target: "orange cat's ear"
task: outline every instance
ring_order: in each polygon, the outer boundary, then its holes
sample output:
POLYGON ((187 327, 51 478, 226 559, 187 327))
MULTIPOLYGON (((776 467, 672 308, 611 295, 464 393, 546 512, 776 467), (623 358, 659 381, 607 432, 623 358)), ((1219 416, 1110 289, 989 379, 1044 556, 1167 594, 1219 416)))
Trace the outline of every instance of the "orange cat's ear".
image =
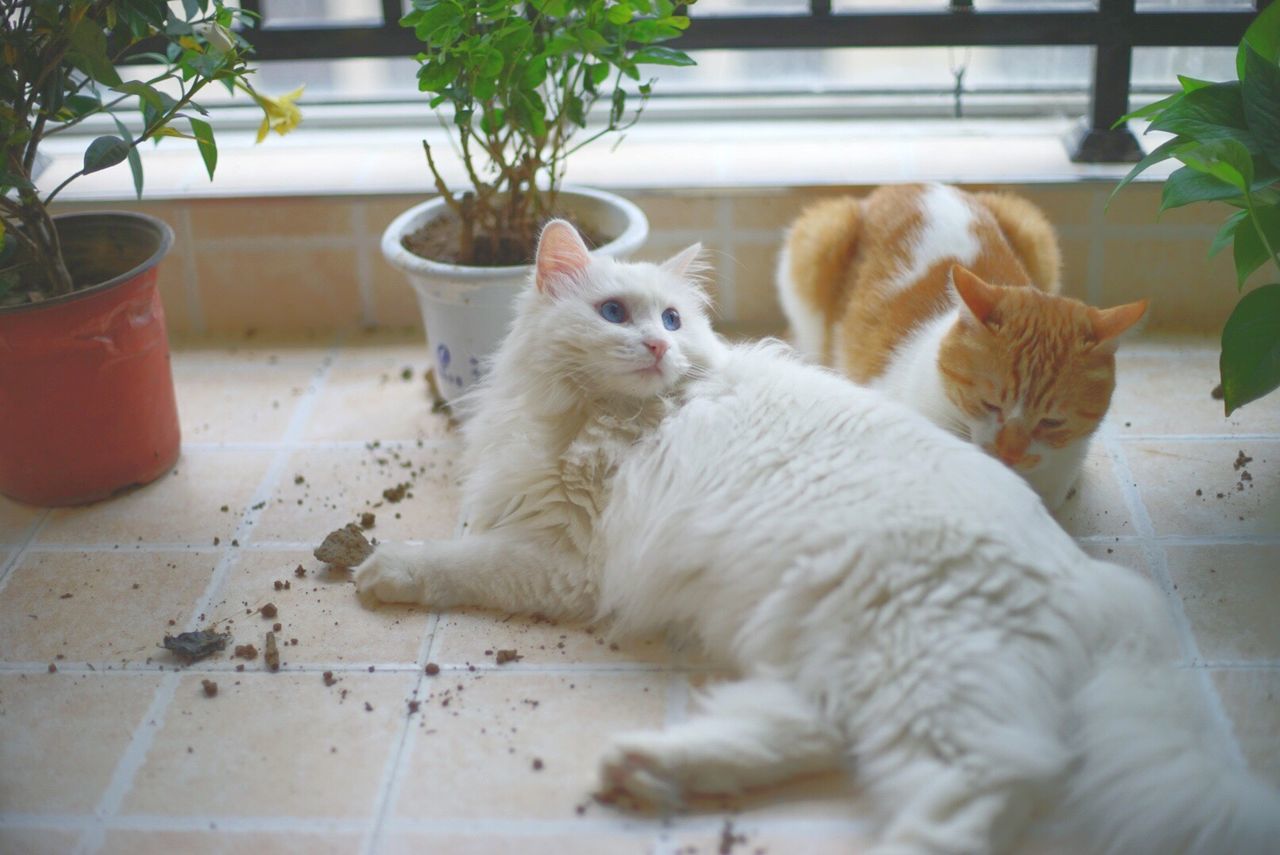
POLYGON ((574 226, 564 220, 551 220, 544 227, 540 237, 536 255, 536 267, 535 280, 538 290, 551 296, 557 296, 566 284, 580 277, 590 263, 589 252, 574 226))
POLYGON ((1146 299, 1108 309, 1090 308, 1088 312, 1094 341, 1113 350, 1118 344, 1118 337, 1139 322, 1147 311, 1148 302, 1146 299))
POLYGON ((993 314, 1000 295, 998 289, 990 285, 961 265, 956 264, 951 267, 950 272, 951 280, 957 293, 973 318, 984 325, 988 325, 993 319, 993 314))

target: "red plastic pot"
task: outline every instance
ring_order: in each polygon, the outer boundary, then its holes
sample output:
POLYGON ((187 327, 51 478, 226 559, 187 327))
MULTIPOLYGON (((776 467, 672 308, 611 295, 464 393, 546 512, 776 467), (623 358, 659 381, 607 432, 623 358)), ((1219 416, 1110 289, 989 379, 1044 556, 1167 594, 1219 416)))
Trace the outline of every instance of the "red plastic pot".
POLYGON ((171 247, 174 233, 163 221, 142 214, 113 212, 67 215, 55 219, 69 270, 76 282, 97 281, 95 285, 52 300, 0 310, 0 493, 26 503, 48 506, 80 504, 104 498, 124 488, 152 481, 173 467, 180 450, 180 437, 163 310, 156 285, 157 265, 171 247))

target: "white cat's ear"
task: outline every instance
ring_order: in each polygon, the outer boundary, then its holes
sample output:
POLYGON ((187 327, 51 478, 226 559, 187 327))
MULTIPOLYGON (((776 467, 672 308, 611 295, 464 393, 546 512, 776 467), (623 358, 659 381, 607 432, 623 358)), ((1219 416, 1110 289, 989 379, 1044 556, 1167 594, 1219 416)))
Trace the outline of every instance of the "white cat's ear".
POLYGON ((549 221, 543 228, 537 248, 535 282, 539 292, 557 297, 564 285, 581 277, 590 263, 589 251, 576 230, 568 221, 558 219, 549 221))
POLYGON ((683 278, 697 279, 707 266, 701 257, 703 248, 700 242, 690 246, 663 262, 661 268, 683 278))
POLYGON ((950 268, 951 281, 964 306, 973 319, 984 325, 990 325, 1000 296, 999 289, 993 287, 964 267, 957 264, 950 268))
POLYGON ((1114 351, 1118 344, 1119 337, 1142 319, 1147 310, 1149 303, 1146 299, 1107 309, 1089 308, 1088 312, 1093 332, 1093 338, 1101 347, 1114 351))

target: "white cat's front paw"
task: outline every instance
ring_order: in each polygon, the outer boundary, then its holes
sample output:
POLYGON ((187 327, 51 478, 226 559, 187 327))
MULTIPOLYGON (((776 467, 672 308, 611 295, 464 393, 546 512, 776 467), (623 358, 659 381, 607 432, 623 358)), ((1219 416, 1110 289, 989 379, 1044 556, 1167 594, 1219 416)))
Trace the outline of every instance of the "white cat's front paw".
POLYGON ((362 597, 373 597, 382 602, 423 604, 427 602, 423 574, 418 562, 408 552, 407 548, 384 544, 378 546, 374 552, 355 569, 355 581, 358 595, 362 597))
POLYGON ((644 806, 673 807, 680 803, 682 793, 679 785, 664 768, 660 757, 637 744, 636 740, 623 737, 614 741, 601 759, 597 795, 602 801, 616 801, 629 799, 644 806))

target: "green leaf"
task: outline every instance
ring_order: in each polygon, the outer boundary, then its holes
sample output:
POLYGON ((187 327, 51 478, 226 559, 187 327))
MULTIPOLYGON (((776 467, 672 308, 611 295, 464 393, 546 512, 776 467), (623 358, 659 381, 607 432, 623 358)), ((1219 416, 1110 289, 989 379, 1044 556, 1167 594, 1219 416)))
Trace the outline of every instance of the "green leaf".
POLYGON ((216 167, 218 154, 211 125, 203 120, 187 117, 192 131, 196 138, 199 150, 209 176, 212 181, 216 167))
POLYGON ((637 64, 652 64, 681 67, 686 67, 696 65, 695 61, 683 52, 663 46, 652 45, 641 48, 631 58, 637 64))
POLYGON ((630 22, 634 14, 634 10, 629 3, 623 2, 609 8, 606 14, 606 19, 613 25, 620 26, 630 22))
POLYGON ((1176 75, 1184 92, 1191 92, 1212 85, 1214 81, 1209 81, 1201 80, 1182 75, 1176 75))
POLYGON ((496 50, 489 50, 484 54, 483 58, 478 65, 478 72, 481 76, 490 77, 495 77, 502 71, 504 64, 504 59, 502 54, 496 50))
POLYGON ((1117 128, 1133 119, 1146 119, 1161 113, 1179 102, 1185 97, 1185 93, 1179 92, 1139 108, 1122 116, 1113 124, 1112 129, 1117 128))
POLYGON ((1121 189, 1131 182, 1140 174, 1148 168, 1153 165, 1174 156, 1175 152, 1180 146, 1187 145, 1187 141, 1178 136, 1166 141, 1143 157, 1129 172, 1114 189, 1107 200, 1106 206, 1109 206, 1110 202, 1121 189))
POLYGON ((548 70, 545 58, 539 57, 530 60, 529 64, 525 66, 521 80, 521 87, 527 89, 535 89, 543 83, 547 76, 548 70))
POLYGON ((495 135, 503 128, 505 120, 505 111, 500 108, 495 108, 484 112, 480 124, 481 130, 488 135, 495 135))
POLYGON ((1260 12, 1247 29, 1238 49, 1236 60, 1238 78, 1245 80, 1247 73, 1246 60, 1247 49, 1252 49, 1264 60, 1275 63, 1280 55, 1280 9, 1273 3, 1260 12))
POLYGON ((1245 211, 1245 217, 1234 233, 1233 256, 1236 268, 1238 290, 1242 289, 1249 276, 1273 257, 1258 232, 1261 231, 1273 248, 1280 246, 1280 209, 1273 207, 1256 207, 1251 211, 1245 211))
POLYGON ((128 143, 116 136, 106 135, 94 139, 85 151, 83 163, 83 174, 90 174, 111 167, 125 160, 128 154, 128 143))
POLYGON ((589 66, 588 71, 593 85, 598 86, 604 83, 609 76, 610 70, 610 66, 606 63, 597 63, 589 66))
POLYGON ((1175 156, 1181 161, 1196 170, 1213 176, 1237 188, 1241 193, 1245 193, 1254 181, 1253 161, 1247 149, 1237 141, 1228 139, 1206 144, 1181 147, 1175 156))
MULTIPOLYGON (((143 173, 141 161, 136 145, 131 144, 128 149, 127 158, 131 169, 136 197, 140 200, 142 196, 143 180, 143 173)), ((121 137, 131 143, 134 142, 128 130, 116 115, 111 116, 121 137)))
POLYGON ((1241 299, 1227 321, 1222 332, 1220 366, 1226 416, 1241 406, 1264 396, 1280 386, 1280 284, 1271 284, 1253 290, 1241 299))
POLYGON ((1245 145, 1251 151, 1258 151, 1258 145, 1247 129, 1240 82, 1217 83, 1185 94, 1180 100, 1165 110, 1151 123, 1150 128, 1184 136, 1199 142, 1210 142, 1221 139, 1235 139, 1245 145))
POLYGON ((158 110, 164 110, 165 106, 160 92, 150 85, 142 81, 134 80, 121 83, 111 88, 118 92, 135 95, 158 110))
POLYGON ((1224 223, 1215 237, 1208 252, 1208 257, 1212 258, 1233 241, 1237 227, 1248 215, 1247 209, 1233 212, 1224 223))
POLYGON ((626 93, 622 88, 616 88, 612 95, 609 125, 617 125, 620 121, 625 111, 626 93))
MULTIPOLYGON (((1236 187, 1210 174, 1198 171, 1188 165, 1174 171, 1165 182, 1162 193, 1161 211, 1201 201, 1222 201, 1234 199, 1241 195, 1241 191, 1236 187)), ((1266 179, 1255 178, 1253 189, 1259 188, 1266 179)))
POLYGON ((87 15, 77 22, 70 34, 71 47, 67 55, 74 65, 98 82, 111 86, 119 85, 122 81, 108 57, 106 36, 101 26, 87 15))
POLYGON ((1275 165, 1280 166, 1280 68, 1272 61, 1268 61, 1246 44, 1245 49, 1247 75, 1243 82, 1243 110, 1249 129, 1257 139, 1263 154, 1275 165))

